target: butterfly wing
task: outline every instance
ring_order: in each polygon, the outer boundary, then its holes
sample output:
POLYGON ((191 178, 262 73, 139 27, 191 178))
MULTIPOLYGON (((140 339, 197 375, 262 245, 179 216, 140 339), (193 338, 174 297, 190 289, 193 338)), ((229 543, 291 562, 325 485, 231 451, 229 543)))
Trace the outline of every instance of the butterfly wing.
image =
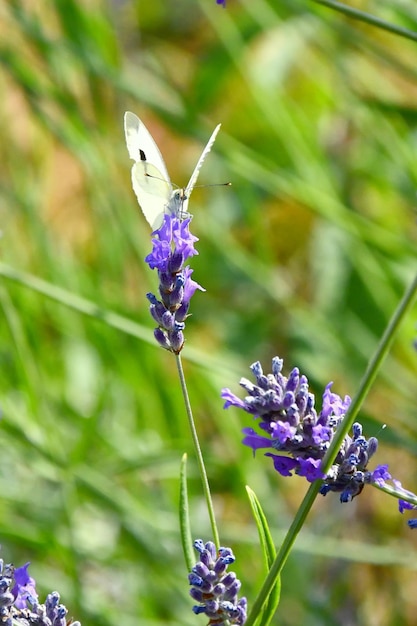
POLYGON ((154 231, 162 225, 164 215, 167 211, 172 195, 172 188, 170 183, 162 178, 162 173, 155 167, 146 161, 138 161, 133 165, 131 175, 133 188, 143 213, 143 214, 154 231))
POLYGON ((174 190, 169 201, 168 208, 170 212, 178 216, 179 219, 185 219, 192 216, 188 211, 188 205, 189 197, 196 183, 202 165, 207 155, 210 151, 222 124, 219 124, 213 132, 196 165, 186 188, 174 190))
POLYGON ((190 179, 184 192, 185 198, 188 199, 195 185, 198 178, 199 173, 204 161, 211 149, 213 145, 221 126, 221 124, 216 126, 196 165, 190 179))
POLYGON ((140 206, 146 219, 154 230, 162 224, 164 214, 172 196, 172 185, 162 156, 155 142, 146 127, 136 115, 130 112, 126 112, 124 118, 125 136, 129 155, 135 162, 132 168, 132 185, 140 206))
POLYGON ((170 178, 162 156, 154 140, 144 124, 134 113, 127 111, 124 117, 124 123, 126 142, 130 158, 135 161, 144 160, 150 163, 160 171, 163 177, 170 183, 170 178))

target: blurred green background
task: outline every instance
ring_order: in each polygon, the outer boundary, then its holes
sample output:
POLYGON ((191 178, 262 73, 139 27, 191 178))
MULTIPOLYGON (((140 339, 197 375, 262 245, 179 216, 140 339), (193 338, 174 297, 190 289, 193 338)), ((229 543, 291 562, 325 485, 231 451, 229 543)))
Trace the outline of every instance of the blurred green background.
MULTIPOLYGON (((278 546, 307 488, 303 479, 278 477, 268 459, 241 446, 241 428, 253 424, 236 410, 223 411, 219 393, 224 385, 236 391, 251 362, 261 360, 267 372, 274 354, 285 358, 286 372, 296 365, 308 376, 319 406, 323 387, 332 379, 336 393, 353 395, 376 344, 416 268, 417 109, 417 44, 346 18, 312 2, 281 0, 229 0, 225 10, 211 0, 112 0, 10 0, 1 5, 0 76, 1 305, 3 313, 0 335, 1 380, 0 537, 3 558, 20 566, 30 559, 41 597, 56 588, 73 617, 86 626, 176 624, 205 624, 204 616, 194 617, 179 539, 178 479, 181 454, 189 453, 190 501, 194 537, 211 538, 173 358, 154 344, 145 292, 156 289, 156 277, 142 261, 150 249, 150 232, 133 195, 122 124, 124 110, 132 110, 144 120, 160 147, 174 183, 184 186, 214 126, 221 121, 222 130, 201 172, 200 184, 232 181, 232 187, 196 188, 191 201, 193 233, 200 238, 194 276, 208 291, 194 296, 183 355, 193 408, 213 491, 222 544, 231 546, 237 557, 236 569, 250 603, 263 579, 263 565, 244 487, 248 483, 262 500, 278 546)), ((337 495, 319 499, 286 566, 277 625, 372 625, 416 624, 416 531, 411 533, 389 497, 369 488, 350 505, 340 505, 337 495)), ((393 475, 415 492, 417 463, 415 312, 401 330, 360 417, 367 436, 378 436, 381 444, 374 464, 388 462, 393 475)), ((416 3, 358 1, 354 4, 398 25, 417 30, 416 3)))

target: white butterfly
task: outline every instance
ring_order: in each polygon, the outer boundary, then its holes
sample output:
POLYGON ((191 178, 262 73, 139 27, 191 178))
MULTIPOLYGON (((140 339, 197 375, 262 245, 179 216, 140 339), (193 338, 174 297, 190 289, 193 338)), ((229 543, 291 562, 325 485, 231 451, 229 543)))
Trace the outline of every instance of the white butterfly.
POLYGON ((187 210, 189 197, 196 183, 202 165, 214 142, 221 125, 216 127, 202 153, 185 189, 178 189, 174 190, 162 156, 153 138, 141 120, 133 112, 126 112, 124 118, 126 142, 130 158, 135 161, 132 170, 132 185, 144 215, 154 231, 161 226, 164 214, 168 212, 182 219, 189 217, 187 210))

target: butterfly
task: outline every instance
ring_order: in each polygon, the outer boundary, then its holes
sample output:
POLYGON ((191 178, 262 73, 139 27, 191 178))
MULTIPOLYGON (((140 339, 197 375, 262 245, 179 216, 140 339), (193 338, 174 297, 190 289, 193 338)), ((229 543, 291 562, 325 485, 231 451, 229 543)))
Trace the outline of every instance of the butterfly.
POLYGON ((162 156, 153 138, 141 120, 134 113, 127 111, 124 117, 124 123, 126 142, 129 155, 135 162, 132 168, 132 186, 144 215, 153 230, 161 226, 165 214, 170 213, 181 219, 191 216, 187 210, 190 195, 196 183, 201 167, 215 140, 220 128, 220 123, 214 130, 195 167, 187 186, 183 189, 173 189, 171 181, 162 156))

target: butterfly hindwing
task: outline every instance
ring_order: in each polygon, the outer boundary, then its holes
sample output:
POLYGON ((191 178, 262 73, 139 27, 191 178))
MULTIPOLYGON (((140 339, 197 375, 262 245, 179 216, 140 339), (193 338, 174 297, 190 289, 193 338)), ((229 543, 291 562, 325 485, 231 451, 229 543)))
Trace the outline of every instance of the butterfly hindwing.
POLYGON ((160 227, 172 195, 172 189, 171 184, 162 177, 162 173, 155 167, 146 161, 137 161, 132 168, 132 185, 140 206, 145 217, 152 228, 154 230, 160 227))

